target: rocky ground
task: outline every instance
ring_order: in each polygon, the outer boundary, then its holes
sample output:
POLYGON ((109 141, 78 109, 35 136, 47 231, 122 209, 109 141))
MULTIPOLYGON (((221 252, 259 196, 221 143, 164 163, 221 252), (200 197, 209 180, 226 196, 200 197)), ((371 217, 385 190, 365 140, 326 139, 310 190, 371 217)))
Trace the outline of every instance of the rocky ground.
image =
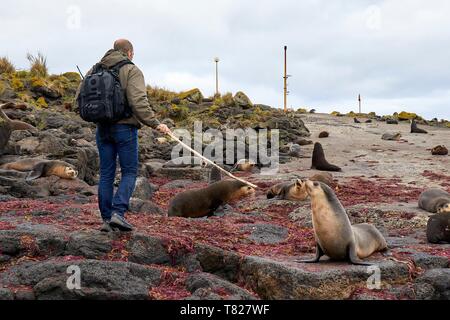
MULTIPOLYGON (((0 299, 339 299, 450 299, 450 245, 431 245, 426 242, 425 229, 429 214, 416 207, 418 196, 426 188, 434 186, 450 190, 450 156, 432 156, 430 151, 434 146, 450 142, 450 129, 422 124, 429 135, 409 134, 409 124, 390 125, 377 120, 370 124, 354 124, 352 118, 298 112, 287 115, 263 105, 254 105, 239 94, 230 101, 203 98, 195 91, 174 98, 157 112, 171 126, 187 125, 197 118, 211 118, 209 126, 215 127, 214 120, 231 127, 251 122, 255 127, 282 128, 284 141, 289 142, 303 136, 322 143, 329 162, 341 166, 343 171, 335 174, 336 194, 346 208, 352 223, 369 222, 375 224, 388 240, 389 251, 369 258, 380 268, 381 288, 369 289, 366 283, 373 272, 366 267, 326 261, 314 265, 298 263, 296 259, 311 256, 314 252, 314 237, 311 222, 309 201, 299 202, 267 200, 264 193, 276 182, 311 176, 315 170, 310 170, 312 145, 301 146, 302 156, 281 165, 279 173, 271 176, 246 173, 236 174, 259 186, 255 196, 235 202, 220 210, 212 218, 190 219, 166 217, 168 202, 174 195, 187 189, 207 186, 208 168, 168 168, 163 166, 174 144, 152 130, 140 130, 141 170, 127 219, 137 228, 133 233, 101 233, 96 191, 98 176, 98 157, 95 146, 94 127, 83 122, 60 101, 50 99, 48 108, 37 108, 31 103, 24 103, 25 108, 5 110, 10 118, 25 121, 37 127, 40 132, 14 131, 0 159, 1 163, 29 156, 63 160, 75 165, 80 172, 79 180, 65 180, 54 177, 41 178, 29 183, 21 177, 11 178, 0 173, 0 299), (68 290, 66 283, 68 266, 77 265, 81 271, 81 290, 68 290), (402 140, 386 141, 380 138, 385 132, 402 132, 402 140), (328 138, 318 139, 319 133, 325 130, 331 134, 328 138)), ((2 101, 17 101, 12 93, 2 101)))

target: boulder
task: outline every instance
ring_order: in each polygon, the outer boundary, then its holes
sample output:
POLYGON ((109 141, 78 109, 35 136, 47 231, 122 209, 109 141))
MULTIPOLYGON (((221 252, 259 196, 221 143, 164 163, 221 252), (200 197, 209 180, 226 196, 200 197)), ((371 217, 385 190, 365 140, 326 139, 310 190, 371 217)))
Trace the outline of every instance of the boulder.
POLYGON ((104 256, 109 253, 112 249, 111 239, 109 234, 103 232, 97 231, 81 231, 79 232, 75 232, 71 234, 67 244, 65 255, 81 256, 85 257, 89 259, 98 259, 104 256))
POLYGON ((21 285, 32 286, 35 298, 39 300, 93 299, 97 300, 126 299, 139 300, 149 298, 148 293, 151 288, 159 285, 161 277, 161 271, 156 269, 127 262, 120 262, 89 260, 60 261, 52 260, 48 260, 43 262, 27 262, 13 267, 0 275, 0 282, 8 283, 14 285, 21 285), (71 275, 67 273, 69 266, 75 266, 80 268, 81 289, 69 289, 67 286, 68 277, 71 275))
POLYGON ((240 91, 238 91, 234 96, 234 98, 233 98, 236 104, 245 109, 248 108, 252 107, 253 105, 251 101, 246 94, 240 91))
POLYGON ((128 261, 135 262, 141 264, 169 264, 171 260, 166 248, 162 240, 156 237, 148 236, 141 234, 134 234, 128 243, 127 246, 129 253, 128 261))
POLYGON ((250 240, 260 244, 276 244, 282 242, 286 240, 288 236, 288 230, 281 226, 270 224, 252 224, 244 229, 249 229, 253 232, 248 237, 250 240))
POLYGON ((177 97, 181 100, 186 100, 193 103, 199 104, 202 102, 203 98, 203 96, 201 92, 198 88, 194 88, 194 89, 184 92, 180 93, 177 97))
POLYGON ((156 185, 151 184, 147 178, 142 177, 138 177, 136 181, 136 184, 132 197, 135 198, 146 201, 151 199, 151 198, 153 194, 157 189, 156 185))
POLYGON ((439 300, 450 300, 450 271, 449 267, 444 269, 433 269, 426 271, 423 275, 416 279, 414 287, 416 292, 416 299, 439 300))
POLYGON ((207 273, 194 273, 189 276, 186 280, 186 286, 187 290, 191 292, 195 295, 202 296, 202 293, 195 293, 199 290, 203 291, 204 290, 218 294, 220 298, 224 298, 232 300, 253 300, 256 298, 247 291, 231 283, 211 274, 207 273))

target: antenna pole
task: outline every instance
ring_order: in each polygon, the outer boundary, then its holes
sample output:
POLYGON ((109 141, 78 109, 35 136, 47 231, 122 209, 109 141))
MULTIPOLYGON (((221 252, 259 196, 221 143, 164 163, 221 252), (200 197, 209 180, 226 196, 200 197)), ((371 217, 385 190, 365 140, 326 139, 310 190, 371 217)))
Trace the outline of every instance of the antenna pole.
POLYGON ((284 112, 287 112, 287 77, 288 79, 287 72, 287 46, 284 46, 284 84, 284 112))

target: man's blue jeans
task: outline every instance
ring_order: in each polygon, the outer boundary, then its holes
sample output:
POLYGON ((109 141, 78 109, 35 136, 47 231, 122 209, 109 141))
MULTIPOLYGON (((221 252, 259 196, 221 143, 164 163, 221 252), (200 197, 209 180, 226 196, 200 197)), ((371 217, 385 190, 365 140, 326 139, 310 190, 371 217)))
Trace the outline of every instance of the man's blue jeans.
POLYGON ((138 145, 137 128, 131 125, 123 124, 115 124, 111 125, 97 125, 96 139, 100 160, 100 178, 98 190, 98 197, 99 207, 103 220, 110 220, 113 212, 123 216, 129 207, 129 201, 134 190, 138 171, 138 145), (121 170, 121 180, 118 189, 114 195, 114 185, 117 158, 118 157, 121 170))

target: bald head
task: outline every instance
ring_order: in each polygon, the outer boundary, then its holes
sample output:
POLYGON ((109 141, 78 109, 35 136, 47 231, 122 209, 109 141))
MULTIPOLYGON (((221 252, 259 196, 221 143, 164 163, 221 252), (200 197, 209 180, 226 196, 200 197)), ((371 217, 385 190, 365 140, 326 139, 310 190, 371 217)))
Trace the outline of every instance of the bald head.
POLYGON ((119 39, 114 42, 114 47, 113 45, 114 50, 120 51, 126 55, 127 55, 130 60, 133 58, 134 53, 133 46, 129 40, 123 39, 119 39))

